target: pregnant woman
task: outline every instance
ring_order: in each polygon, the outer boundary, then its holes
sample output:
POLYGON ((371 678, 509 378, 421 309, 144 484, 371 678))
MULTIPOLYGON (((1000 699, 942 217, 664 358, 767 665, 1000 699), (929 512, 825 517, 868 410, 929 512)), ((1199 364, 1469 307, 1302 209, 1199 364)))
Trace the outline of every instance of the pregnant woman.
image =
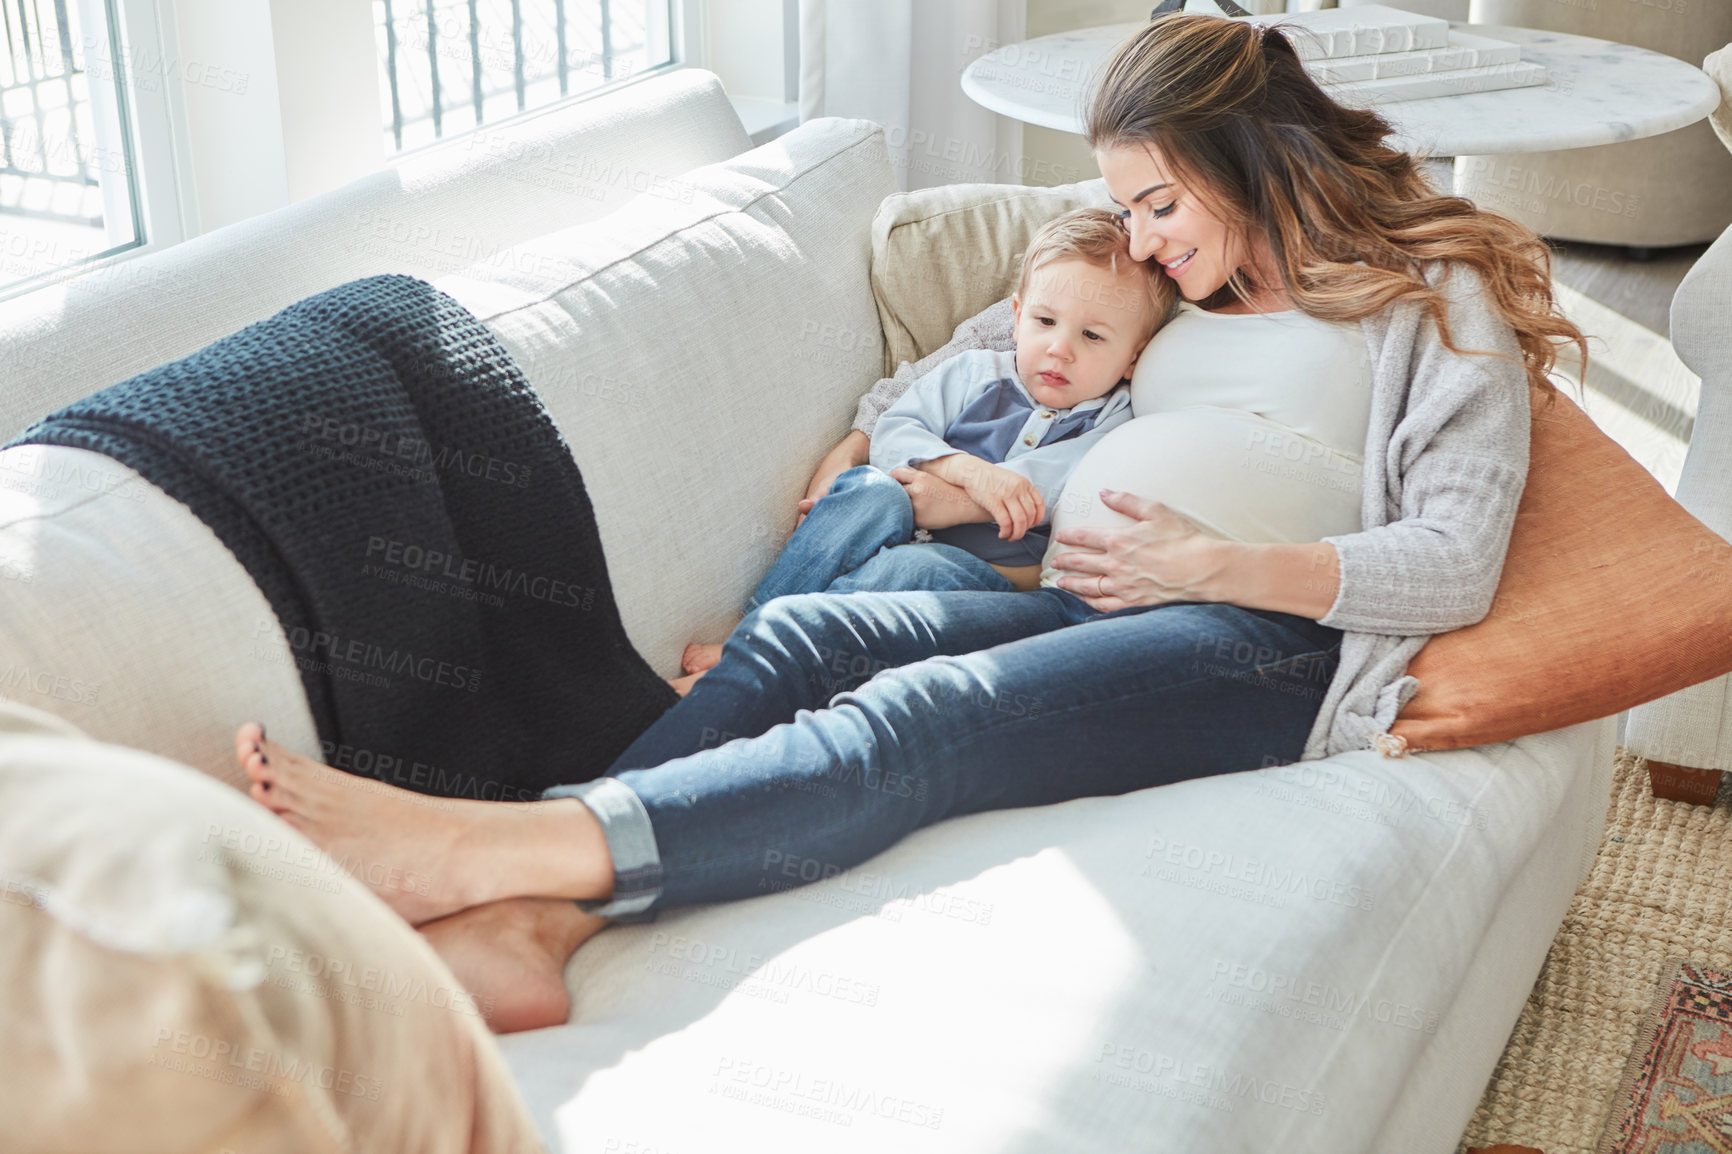
MULTIPOLYGON (((379 894, 424 932, 505 1031, 563 1022, 569 1009, 560 971, 572 951, 613 917, 755 895, 790 883, 765 863, 808 859, 832 874, 947 816, 1123 792, 1388 743, 1387 728, 1416 685, 1404 668, 1428 635, 1478 622, 1491 605, 1527 469, 1530 383, 1545 389, 1558 342, 1581 337, 1552 307, 1547 249, 1521 226, 1430 190, 1412 158, 1384 145, 1389 126, 1372 112, 1338 107, 1308 77, 1283 33, 1213 16, 1161 17, 1115 52, 1092 99, 1087 132, 1137 259, 1158 262, 1191 305, 1150 346, 1138 373, 1138 418, 1102 440, 1074 477, 1037 591, 813 594, 779 599, 753 613, 727 642, 720 662, 597 781, 555 788, 539 803, 432 801, 308 762, 243 726, 236 744, 257 798, 344 860, 391 865, 367 874, 417 879, 379 894), (1149 498, 1173 494, 1188 516, 1149 498)), ((865 436, 853 434, 826 459, 813 488, 864 458, 865 436)), ((975 344, 1005 344, 1010 324, 991 310, 971 326, 975 344)), ((915 503, 956 498, 929 477, 915 503)), ((897 390, 886 381, 866 408, 882 408, 897 390)))

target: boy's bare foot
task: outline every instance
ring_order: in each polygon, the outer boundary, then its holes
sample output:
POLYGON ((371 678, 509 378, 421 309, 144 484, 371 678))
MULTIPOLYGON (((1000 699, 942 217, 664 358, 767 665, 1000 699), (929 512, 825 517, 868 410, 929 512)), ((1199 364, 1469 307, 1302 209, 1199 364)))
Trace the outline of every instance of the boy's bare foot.
POLYGON ((564 1024, 570 1015, 570 1000, 563 976, 565 964, 577 947, 607 924, 605 920, 580 912, 572 901, 543 898, 518 898, 473 907, 418 927, 473 998, 488 1025, 498 1034, 564 1024))
POLYGON ((250 795, 310 838, 410 923, 421 924, 475 905, 521 896, 600 898, 612 893, 611 862, 599 824, 583 803, 568 799, 523 804, 429 797, 337 770, 293 753, 264 738, 262 727, 250 722, 236 733, 236 757, 253 783, 250 795))
POLYGON ((688 674, 700 674, 715 666, 721 658, 724 645, 718 644, 691 643, 683 651, 681 665, 682 671, 688 674))

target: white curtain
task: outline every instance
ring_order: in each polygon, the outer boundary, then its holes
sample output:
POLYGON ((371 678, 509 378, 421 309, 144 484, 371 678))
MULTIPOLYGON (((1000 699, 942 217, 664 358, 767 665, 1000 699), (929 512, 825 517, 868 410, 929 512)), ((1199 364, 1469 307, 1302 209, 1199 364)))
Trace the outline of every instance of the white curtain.
POLYGON ((870 119, 884 125, 901 188, 914 189, 959 182, 1024 183, 1021 123, 988 111, 964 96, 960 86, 962 72, 975 58, 1025 38, 1025 0, 800 0, 801 78, 801 121, 824 115, 870 119))

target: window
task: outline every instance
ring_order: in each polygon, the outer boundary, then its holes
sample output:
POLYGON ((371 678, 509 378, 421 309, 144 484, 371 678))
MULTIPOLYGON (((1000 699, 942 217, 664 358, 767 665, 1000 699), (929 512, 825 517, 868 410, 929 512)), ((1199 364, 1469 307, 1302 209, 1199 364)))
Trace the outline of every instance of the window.
POLYGON ((0 31, 4 36, 5 57, 0 60, 0 291, 141 243, 143 230, 122 71, 114 66, 121 28, 114 0, 6 0, 0 7, 0 31))
POLYGON ((669 0, 373 0, 387 155, 414 148, 621 80, 673 60, 669 0))

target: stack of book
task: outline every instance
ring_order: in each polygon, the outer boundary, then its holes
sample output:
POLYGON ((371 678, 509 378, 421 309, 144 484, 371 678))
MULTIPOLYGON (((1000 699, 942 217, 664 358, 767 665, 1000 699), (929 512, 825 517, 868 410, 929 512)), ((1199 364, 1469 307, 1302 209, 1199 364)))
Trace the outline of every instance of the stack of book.
POLYGON ((1345 104, 1359 106, 1540 85, 1547 81, 1546 69, 1538 63, 1522 60, 1519 45, 1451 29, 1447 21, 1377 5, 1369 5, 1289 15, 1241 17, 1257 24, 1280 24, 1311 74, 1332 97, 1345 104))

